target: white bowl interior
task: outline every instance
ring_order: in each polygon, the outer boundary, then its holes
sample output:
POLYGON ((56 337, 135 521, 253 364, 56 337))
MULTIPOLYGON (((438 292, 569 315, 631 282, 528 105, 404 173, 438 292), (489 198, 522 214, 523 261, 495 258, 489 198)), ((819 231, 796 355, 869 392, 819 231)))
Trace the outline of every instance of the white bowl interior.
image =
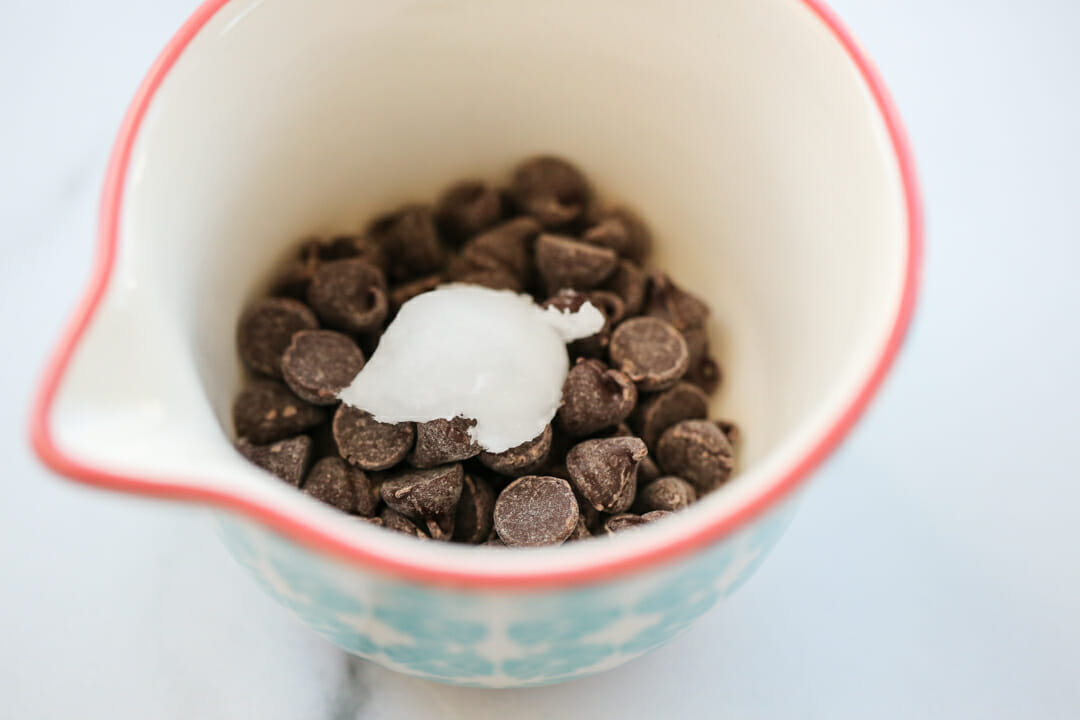
MULTIPOLYGON (((584 552, 614 554, 666 534, 690 532, 791 466, 824 431, 866 380, 896 316, 906 255, 905 210, 897 165, 882 118, 853 63, 825 25, 799 0, 693 0, 675 12, 662 1, 509 3, 492 0, 302 3, 234 0, 209 20, 166 78, 138 135, 126 184, 116 276, 63 384, 55 424, 61 444, 87 463, 207 485, 284 507, 353 541, 395 552, 447 554, 452 563, 499 563, 487 552, 404 543, 320 507, 241 461, 230 448, 229 403, 242 382, 233 344, 235 319, 275 263, 304 235, 357 230, 365 219, 407 200, 432 198, 449 182, 467 175, 502 180, 517 159, 539 152, 555 152, 579 163, 605 197, 638 208, 658 237, 653 263, 708 301, 714 312, 712 335, 726 375, 714 412, 741 424, 745 439, 739 477, 677 522, 584 552)), ((554 563, 557 554, 540 552, 537 562, 554 563)))

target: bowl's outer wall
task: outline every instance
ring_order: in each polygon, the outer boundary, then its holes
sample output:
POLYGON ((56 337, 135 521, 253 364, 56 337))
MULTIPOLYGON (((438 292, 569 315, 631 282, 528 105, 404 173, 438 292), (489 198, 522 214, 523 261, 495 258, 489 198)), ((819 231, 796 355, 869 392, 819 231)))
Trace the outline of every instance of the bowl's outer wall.
POLYGON ((399 581, 321 556, 262 527, 222 513, 218 515, 221 536, 233 556, 252 573, 259 585, 311 627, 350 653, 397 671, 440 682, 477 687, 514 687, 543 685, 578 678, 615 667, 661 645, 676 636, 750 577, 787 528, 797 503, 797 495, 724 540, 677 563, 615 581, 551 592, 471 591, 399 581))

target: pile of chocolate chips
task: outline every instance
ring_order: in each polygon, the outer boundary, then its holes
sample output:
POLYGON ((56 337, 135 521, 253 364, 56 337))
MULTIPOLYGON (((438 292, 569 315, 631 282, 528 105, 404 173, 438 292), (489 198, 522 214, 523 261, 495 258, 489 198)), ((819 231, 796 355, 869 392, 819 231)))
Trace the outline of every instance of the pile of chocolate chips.
POLYGON ((237 342, 241 361, 255 376, 235 400, 233 411, 238 450, 251 461, 321 501, 373 523, 420 538, 505 546, 538 546, 618 532, 674 513, 726 482, 732 471, 736 428, 729 422, 707 420, 709 397, 720 383, 720 371, 710 353, 706 330, 707 306, 659 271, 644 269, 652 238, 644 223, 629 210, 600 206, 581 171, 560 158, 532 157, 518 166, 505 190, 473 179, 452 185, 434 205, 410 204, 375 220, 360 235, 304 240, 295 258, 272 282, 269 294, 247 306, 238 323, 237 342), (387 425, 337 399, 377 346, 383 330, 406 300, 450 281, 529 293, 542 305, 575 310, 588 300, 607 316, 602 331, 567 346, 572 363, 557 416, 539 437, 502 453, 483 452, 470 438, 468 418, 387 425))

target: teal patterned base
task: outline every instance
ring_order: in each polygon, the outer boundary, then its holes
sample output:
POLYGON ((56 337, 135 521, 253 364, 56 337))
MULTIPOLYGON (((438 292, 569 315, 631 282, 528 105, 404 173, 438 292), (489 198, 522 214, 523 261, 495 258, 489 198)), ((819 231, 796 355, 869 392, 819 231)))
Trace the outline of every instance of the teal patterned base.
POLYGON ((476 687, 521 687, 556 683, 610 669, 652 650, 676 636, 750 577, 786 529, 795 508, 790 500, 741 531, 676 564, 649 569, 640 574, 578 589, 534 592, 456 590, 393 580, 316 554, 257 525, 225 515, 219 516, 220 534, 231 553, 250 571, 262 587, 318 632, 351 653, 394 670, 440 682, 476 687))

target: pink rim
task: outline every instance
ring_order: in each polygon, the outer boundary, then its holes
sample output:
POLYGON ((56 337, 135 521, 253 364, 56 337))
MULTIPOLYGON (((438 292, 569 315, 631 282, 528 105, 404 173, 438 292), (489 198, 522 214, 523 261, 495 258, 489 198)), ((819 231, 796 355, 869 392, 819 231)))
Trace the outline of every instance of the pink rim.
POLYGON ((175 34, 144 78, 124 119, 108 165, 100 209, 97 252, 89 286, 48 363, 33 404, 30 427, 32 446, 43 462, 54 471, 92 486, 164 498, 199 502, 241 513, 306 546, 379 571, 419 582, 476 587, 503 588, 553 587, 594 582, 634 571, 687 554, 710 543, 757 517, 800 485, 846 436, 875 394, 902 345, 915 306, 922 255, 922 213, 913 158, 896 108, 877 70, 832 9, 819 0, 800 0, 832 33, 861 73, 883 118, 896 156, 905 198, 908 227, 908 256, 900 305, 888 337, 869 376, 838 417, 801 459, 760 492, 691 536, 626 557, 574 569, 505 576, 462 572, 391 558, 348 545, 332 535, 267 506, 238 495, 193 486, 180 479, 152 481, 89 466, 65 454, 55 442, 48 422, 62 376, 106 289, 116 255, 119 218, 129 160, 141 124, 157 90, 192 39, 228 0, 206 0, 175 34))

